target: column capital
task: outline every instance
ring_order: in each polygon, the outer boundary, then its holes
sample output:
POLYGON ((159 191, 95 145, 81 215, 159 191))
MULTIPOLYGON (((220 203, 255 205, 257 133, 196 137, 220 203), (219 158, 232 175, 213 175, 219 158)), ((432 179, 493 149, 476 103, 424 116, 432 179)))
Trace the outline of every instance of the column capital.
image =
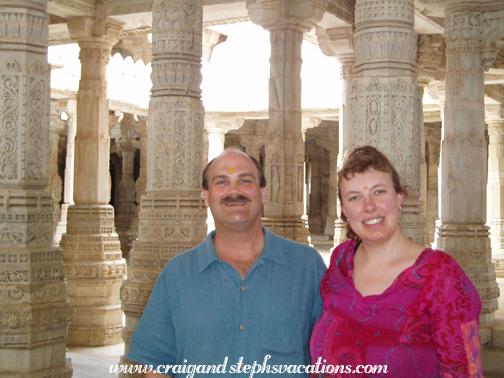
POLYGON ((353 41, 354 29, 353 27, 340 27, 327 29, 320 27, 316 27, 316 34, 319 46, 324 55, 331 57, 335 57, 342 65, 346 65, 355 63, 354 45, 353 41))
POLYGON ((109 49, 118 41, 123 27, 123 23, 109 18, 101 19, 84 16, 82 17, 69 18, 67 21, 67 27, 72 38, 78 43, 81 48, 84 47, 102 46, 109 49))
POLYGON ((417 45, 417 71, 420 85, 426 87, 431 80, 443 80, 446 68, 445 67, 445 52, 446 46, 444 36, 439 34, 429 35, 423 34, 418 36, 417 45))
POLYGON ((246 5, 252 22, 261 26, 265 29, 269 31, 280 29, 287 27, 296 27, 304 33, 314 28, 321 19, 326 9, 328 2, 327 0, 302 0, 294 2, 293 0, 280 0, 272 3, 270 0, 247 0, 246 5))

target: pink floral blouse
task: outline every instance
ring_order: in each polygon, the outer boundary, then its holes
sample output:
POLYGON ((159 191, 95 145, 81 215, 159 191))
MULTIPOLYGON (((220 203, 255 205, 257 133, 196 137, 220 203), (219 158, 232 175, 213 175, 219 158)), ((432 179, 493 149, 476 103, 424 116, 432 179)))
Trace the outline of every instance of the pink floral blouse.
POLYGON ((483 377, 480 357, 479 326, 479 315, 481 311, 481 302, 477 290, 454 259, 442 251, 425 249, 417 259, 414 265, 404 270, 382 294, 363 297, 355 288, 352 277, 356 242, 348 241, 339 245, 332 253, 330 265, 321 282, 321 294, 323 301, 323 313, 314 327, 310 344, 312 363, 315 364, 320 356, 325 365, 351 365, 354 372, 356 365, 387 365, 387 373, 364 374, 348 373, 312 374, 312 377, 402 377, 407 378, 424 377, 483 377))

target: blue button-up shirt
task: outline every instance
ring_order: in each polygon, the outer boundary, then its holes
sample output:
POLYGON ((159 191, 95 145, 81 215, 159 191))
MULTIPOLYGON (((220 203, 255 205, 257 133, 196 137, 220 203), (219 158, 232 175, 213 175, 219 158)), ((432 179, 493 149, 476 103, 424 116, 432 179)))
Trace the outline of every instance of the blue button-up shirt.
MULTIPOLYGON (((244 280, 230 264, 218 258, 213 243, 214 231, 198 246, 171 259, 160 274, 145 310, 132 338, 127 359, 145 365, 152 365, 155 369, 161 365, 180 365, 165 372, 176 377, 191 377, 189 365, 204 365, 209 369, 213 365, 216 376, 251 376, 250 371, 243 373, 243 369, 256 364, 254 377, 272 376, 275 365, 277 369, 287 365, 310 365, 309 342, 312 329, 323 309, 319 291, 320 281, 326 269, 320 254, 313 248, 277 236, 263 228, 265 236, 263 252, 253 265, 244 280), (240 366, 242 374, 237 373, 240 366)), ((276 371, 276 376, 305 377, 309 375, 276 371)), ((203 371, 201 366, 193 377, 213 375, 199 373, 203 371)))

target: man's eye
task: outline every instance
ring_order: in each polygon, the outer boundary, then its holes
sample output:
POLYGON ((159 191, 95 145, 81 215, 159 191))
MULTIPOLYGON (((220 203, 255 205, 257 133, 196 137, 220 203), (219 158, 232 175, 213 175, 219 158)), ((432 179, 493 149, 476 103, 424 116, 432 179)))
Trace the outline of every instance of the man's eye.
POLYGON ((241 182, 246 184, 251 182, 249 181, 251 180, 246 179, 242 179, 244 180, 241 180, 241 182))
POLYGON ((375 192, 376 194, 380 194, 385 193, 385 190, 380 189, 375 192))

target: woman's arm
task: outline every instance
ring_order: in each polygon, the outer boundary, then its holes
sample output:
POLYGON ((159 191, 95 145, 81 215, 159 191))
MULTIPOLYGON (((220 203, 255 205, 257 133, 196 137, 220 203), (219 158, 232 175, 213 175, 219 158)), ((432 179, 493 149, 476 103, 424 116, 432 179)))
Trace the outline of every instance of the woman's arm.
POLYGON ((437 253, 434 261, 429 279, 426 283, 424 298, 427 302, 426 311, 429 317, 430 326, 436 347, 440 372, 440 377, 448 378, 471 377, 483 377, 480 352, 479 327, 479 315, 481 311, 481 301, 475 287, 461 268, 452 257, 444 253, 437 253))

